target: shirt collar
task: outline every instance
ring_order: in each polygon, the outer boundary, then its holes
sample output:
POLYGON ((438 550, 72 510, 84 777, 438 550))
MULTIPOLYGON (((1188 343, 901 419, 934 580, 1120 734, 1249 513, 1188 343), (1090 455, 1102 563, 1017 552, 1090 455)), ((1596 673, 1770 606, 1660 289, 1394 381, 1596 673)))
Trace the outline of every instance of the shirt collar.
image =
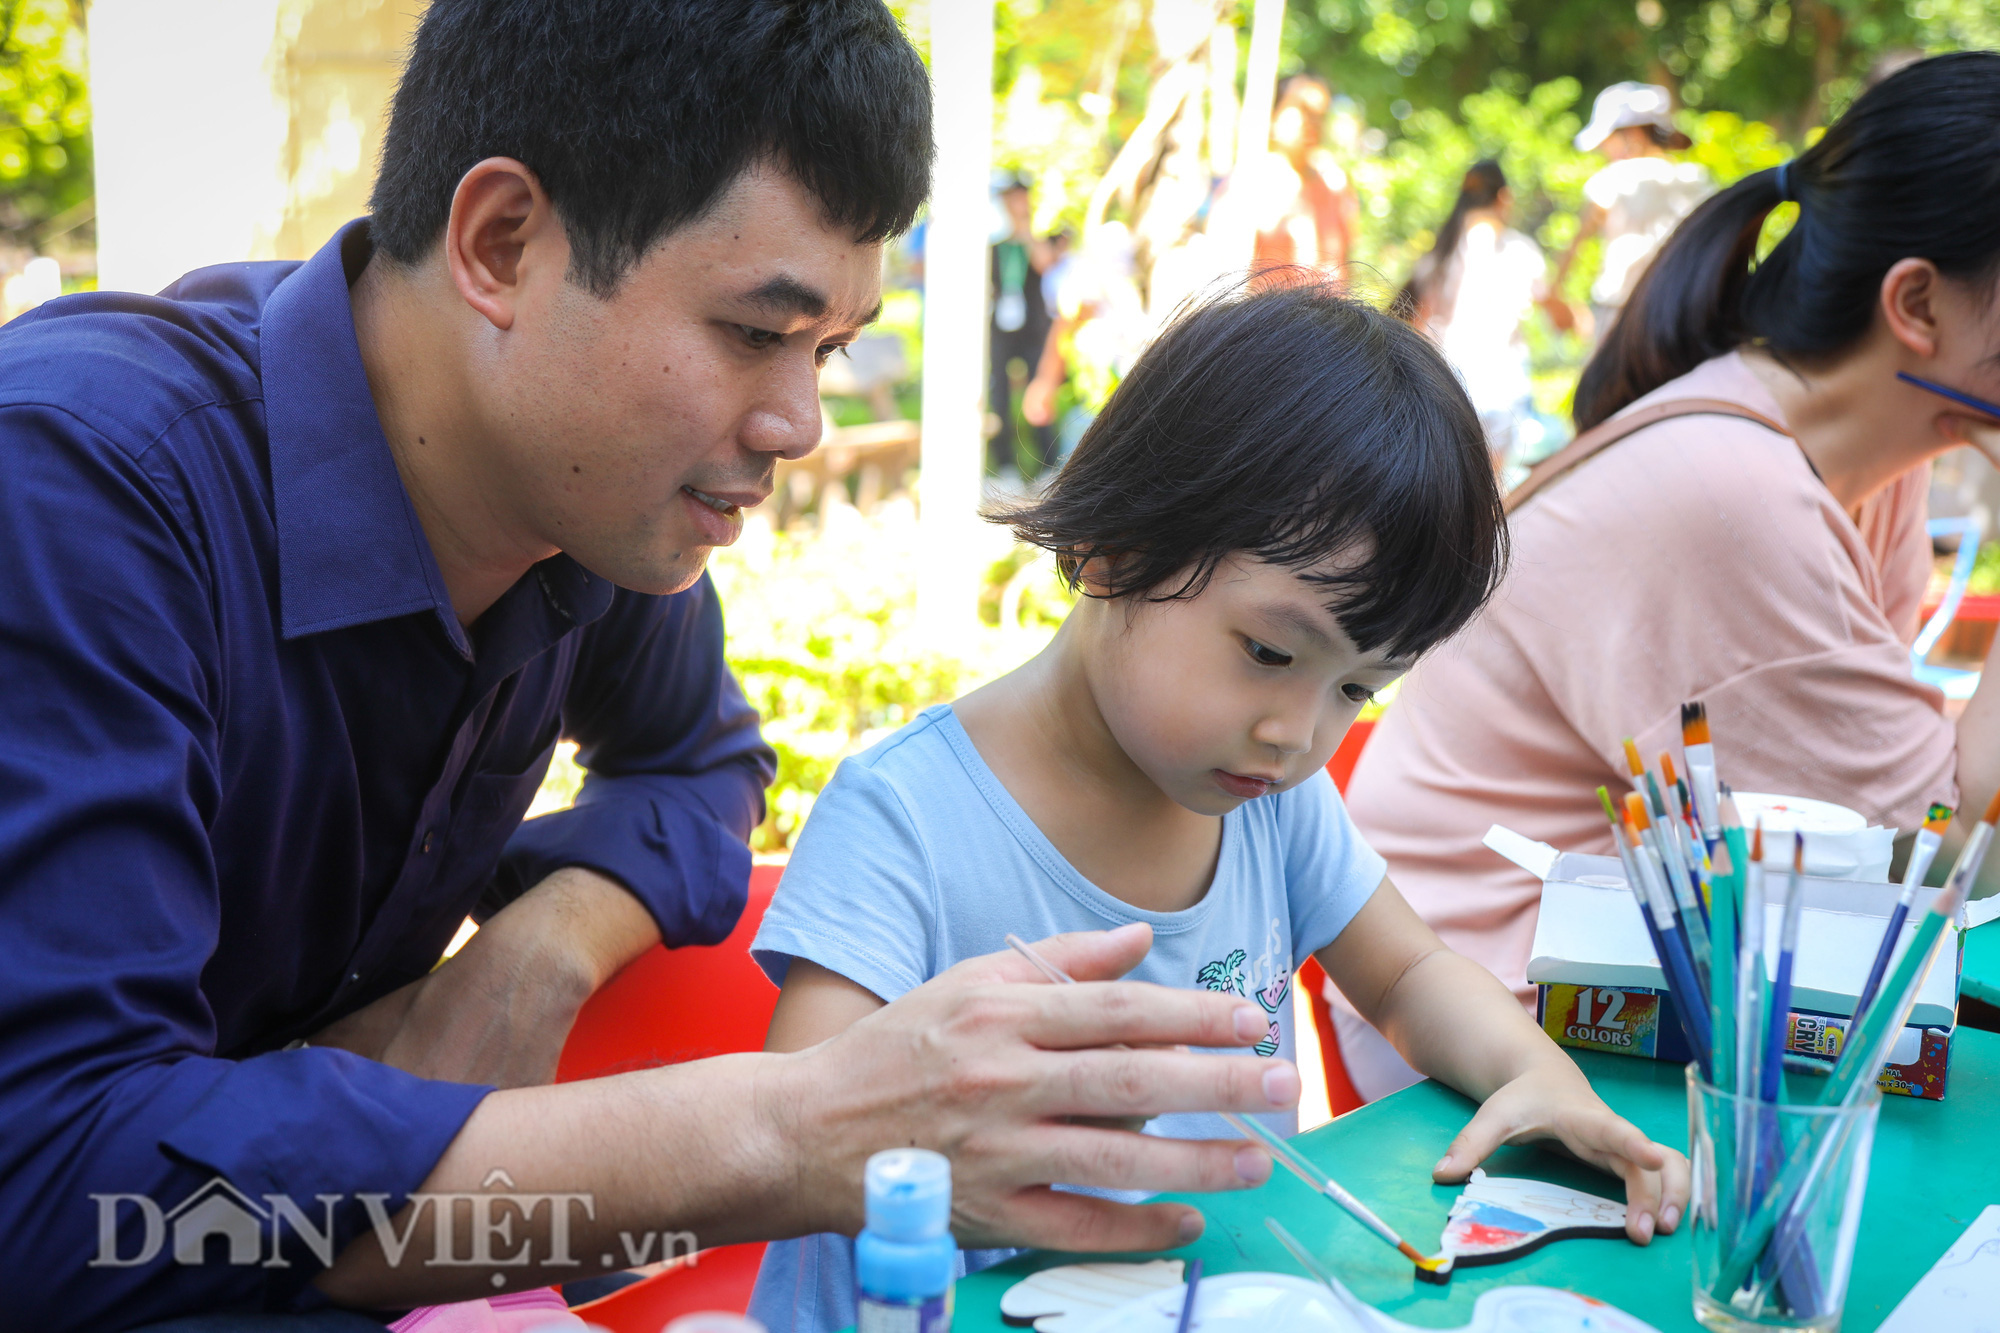
MULTIPOLYGON (((350 222, 275 288, 263 309, 261 360, 278 549, 281 625, 287 639, 429 610, 435 612, 455 648, 470 657, 471 643, 454 613, 439 569, 395 464, 368 385, 353 322, 348 288, 373 253, 366 218, 350 222)), ((564 623, 572 627, 595 620, 609 608, 615 588, 559 554, 528 574, 564 623)))

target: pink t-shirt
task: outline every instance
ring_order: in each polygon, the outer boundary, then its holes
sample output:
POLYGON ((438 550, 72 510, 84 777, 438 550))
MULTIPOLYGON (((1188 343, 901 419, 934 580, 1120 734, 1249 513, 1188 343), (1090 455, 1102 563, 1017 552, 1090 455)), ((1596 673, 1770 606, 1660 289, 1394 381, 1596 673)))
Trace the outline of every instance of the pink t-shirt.
MULTIPOLYGON (((1512 517, 1513 566, 1491 606, 1470 628, 1420 662, 1375 730, 1346 795, 1353 820, 1388 861, 1392 880, 1450 947, 1484 964, 1527 1001, 1525 973, 1539 906, 1540 882, 1481 845, 1494 822, 1562 849, 1611 854, 1614 845, 1594 789, 1630 790, 1621 741, 1631 735, 1651 767, 1664 749, 1679 755, 1679 704, 1705 701, 1722 779, 1738 789, 1825 798, 1907 831, 1919 824, 1929 801, 1957 804, 1955 734, 1937 691, 1914 681, 1908 655, 1932 561, 1926 532, 1928 465, 1907 471, 1850 517, 1817 478, 1795 441, 1744 419, 1696 415, 1663 421, 1620 440, 1546 488, 1512 517)), ((1779 406, 1737 354, 1711 360, 1641 401, 1718 397, 1783 421, 1779 406)))

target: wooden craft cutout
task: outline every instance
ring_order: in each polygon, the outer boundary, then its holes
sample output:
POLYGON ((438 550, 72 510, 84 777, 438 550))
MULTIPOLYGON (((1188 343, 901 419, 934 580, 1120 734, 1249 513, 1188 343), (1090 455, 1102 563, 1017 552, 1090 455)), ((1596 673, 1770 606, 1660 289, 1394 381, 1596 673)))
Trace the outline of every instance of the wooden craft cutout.
MULTIPOLYGON (((1204 1278, 1189 1333, 1439 1333, 1402 1322, 1356 1299, 1344 1286, 1334 1289, 1287 1274, 1247 1271, 1204 1278)), ((1449 1333, 1658 1333, 1657 1328, 1616 1308, 1570 1291, 1542 1287, 1510 1286, 1482 1293, 1473 1307, 1471 1322, 1449 1333)), ((1178 1284, 1111 1309, 1082 1315, 1066 1327, 1069 1333, 1176 1333, 1186 1288, 1178 1284)))
POLYGON ((1457 1267, 1490 1264, 1520 1257, 1553 1240, 1573 1238, 1622 1238, 1625 1234, 1626 1208, 1623 1204, 1547 1182, 1518 1178, 1490 1176, 1476 1168, 1449 1213, 1440 1249, 1451 1259, 1444 1272, 1457 1267))
POLYGON ((1031 1326, 1039 1333, 1077 1333, 1106 1312, 1162 1290, 1178 1288, 1182 1283, 1183 1262, 1179 1260, 1155 1260, 1142 1263, 1107 1262, 1066 1265, 1039 1271, 1014 1284, 1002 1296, 1000 1308, 1004 1323, 1015 1326, 1031 1326))

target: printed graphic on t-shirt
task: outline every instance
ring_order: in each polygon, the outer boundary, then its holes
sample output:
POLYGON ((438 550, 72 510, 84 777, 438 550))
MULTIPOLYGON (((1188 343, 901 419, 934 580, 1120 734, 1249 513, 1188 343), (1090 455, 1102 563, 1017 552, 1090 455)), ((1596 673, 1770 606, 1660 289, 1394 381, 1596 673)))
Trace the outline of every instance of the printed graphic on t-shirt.
POLYGON ((1270 1016, 1266 1036, 1252 1048, 1260 1056, 1276 1055, 1281 1043, 1281 1027, 1276 1016, 1289 994, 1290 974, 1282 969, 1273 969, 1269 981, 1252 991, 1246 969, 1247 951, 1235 948, 1225 958, 1204 964, 1197 973, 1197 984, 1210 991, 1254 999, 1270 1016))

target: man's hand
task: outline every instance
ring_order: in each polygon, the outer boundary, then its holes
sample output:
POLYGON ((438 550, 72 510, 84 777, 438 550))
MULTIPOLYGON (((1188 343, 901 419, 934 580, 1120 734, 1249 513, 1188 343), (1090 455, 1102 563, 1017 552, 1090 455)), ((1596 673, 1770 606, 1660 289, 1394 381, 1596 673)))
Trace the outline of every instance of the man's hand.
POLYGON ((790 1061, 783 1075, 759 1083, 757 1111, 793 1156, 806 1229, 855 1231, 862 1223, 862 1166, 872 1152, 900 1145, 933 1147, 954 1161, 954 1234, 966 1246, 1024 1244, 1083 1251, 1152 1250, 1187 1243, 1203 1229, 1199 1211, 1177 1204, 1128 1205, 1051 1190, 1052 1183, 1149 1190, 1219 1191, 1255 1187, 1271 1174, 1269 1155, 1242 1141, 1181 1141, 1073 1122, 1070 1118, 1142 1118, 1177 1111, 1270 1112, 1297 1104, 1299 1073, 1287 1060, 1194 1053, 1177 1047, 1243 1047, 1264 1038, 1268 1020, 1260 1008, 1237 997, 1134 983, 1101 983, 1134 967, 1151 945, 1150 928, 1137 924, 1112 932, 1059 936, 1036 947, 1085 985, 1051 986, 1015 954, 997 954, 967 961, 790 1061))
POLYGON ((427 976, 332 1024, 310 1039, 312 1044, 341 1047, 428 1078, 513 1088, 552 1082, 562 1047, 583 1003, 626 964, 660 939, 651 915, 625 887, 595 872, 575 867, 556 872, 490 919, 458 953, 427 976))
POLYGON ((1582 1160, 1622 1179, 1626 1188, 1628 1237, 1638 1244, 1647 1245, 1657 1230, 1662 1235, 1676 1230, 1690 1192, 1690 1168, 1682 1153, 1649 1140, 1638 1128, 1609 1110, 1573 1063, 1562 1057, 1530 1069, 1489 1096, 1434 1168, 1433 1179, 1439 1183, 1459 1183, 1500 1145, 1541 1140, 1553 1140, 1582 1160))

